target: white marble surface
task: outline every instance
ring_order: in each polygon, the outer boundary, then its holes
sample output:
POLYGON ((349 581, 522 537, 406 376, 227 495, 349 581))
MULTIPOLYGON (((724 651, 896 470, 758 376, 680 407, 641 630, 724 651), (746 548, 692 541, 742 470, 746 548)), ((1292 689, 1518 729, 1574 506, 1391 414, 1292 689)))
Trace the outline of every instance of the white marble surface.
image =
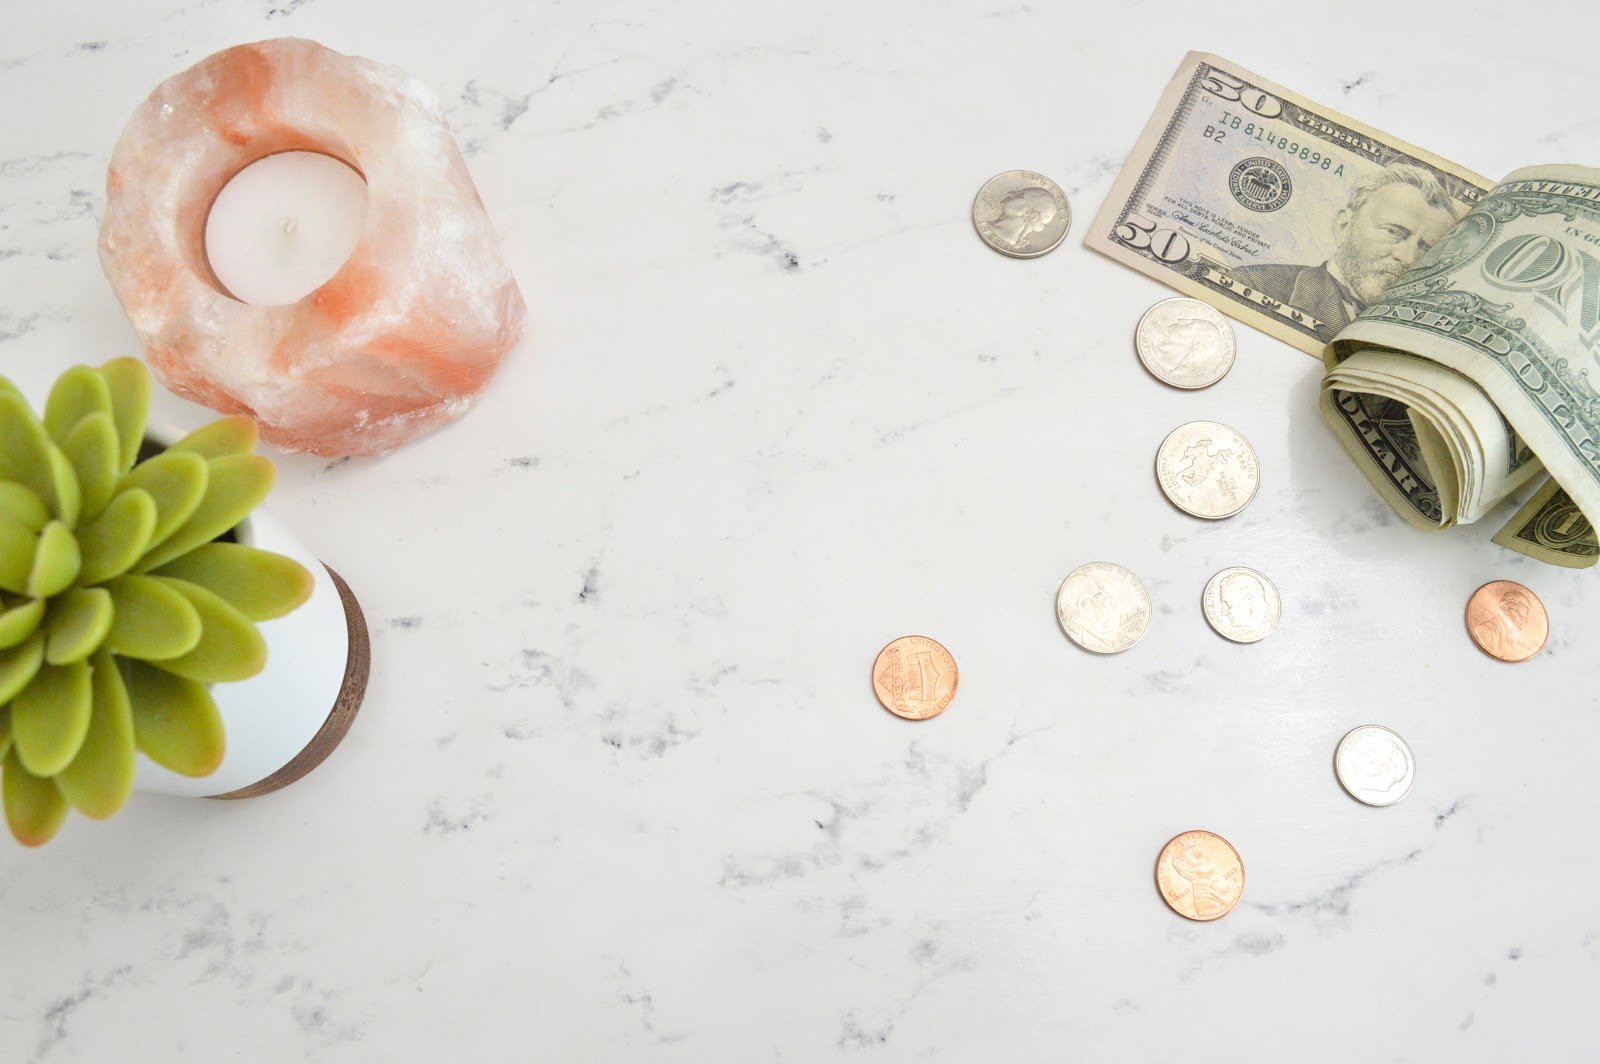
MULTIPOLYGON (((272 507, 357 589, 373 629, 374 681, 357 725, 330 763, 278 796, 231 804, 138 797, 109 823, 74 820, 41 852, 0 845, 0 1057, 7 1061, 903 1060, 1556 1061, 1592 1057, 1589 1008, 1600 985, 1593 767, 1599 736, 1594 575, 1539 568, 1489 544, 1489 526, 1429 538, 1395 521, 1314 416, 1314 360, 1243 326, 1232 375, 1198 395, 1164 389, 1139 370, 1130 346, 1136 317, 1167 290, 1081 248, 1083 230, 1184 50, 1203 47, 1484 173, 1600 157, 1592 14, 1576 0, 1526 14, 1387 3, 1270 9, 1184 5, 612 3, 10 0, 0 62, 0 370, 36 386, 72 362, 132 352, 134 344, 93 253, 106 158, 126 115, 158 81, 223 45, 289 33, 404 66, 439 91, 530 304, 531 329, 472 415, 382 461, 283 458, 272 507), (1150 464, 1165 431, 1201 416, 1234 424, 1260 452, 1266 483, 1242 516, 1213 525, 1184 517, 1159 497, 1150 464), (1074 565, 1104 557, 1142 574, 1157 606, 1151 631, 1130 653, 1103 659, 1069 645, 1052 617, 1055 586, 1074 565), (1064 247, 1037 261, 1009 261, 981 246, 967 218, 974 189, 1009 167, 1039 168, 1066 187, 1078 219, 1064 247), (1158 847, 1191 826, 1229 837, 1249 869, 1244 903, 1222 922, 1191 925, 1163 907, 1150 875, 1158 847), (907 631, 935 635, 961 662, 961 693, 937 721, 909 724, 879 709, 867 683, 873 653, 907 631), (1555 634, 1538 661, 1505 667, 1470 646, 1460 618, 1470 590, 1496 576, 1527 581, 1548 603, 1555 634), (1393 809, 1360 807, 1337 788, 1330 756, 1346 728, 1371 721, 1395 727, 1417 751, 1416 788, 1393 809), (1254 647, 1223 643, 1199 615, 1205 578, 1230 563, 1264 569, 1286 601, 1280 629, 1254 647)), ((203 413, 165 397, 161 414, 191 424, 203 413)))

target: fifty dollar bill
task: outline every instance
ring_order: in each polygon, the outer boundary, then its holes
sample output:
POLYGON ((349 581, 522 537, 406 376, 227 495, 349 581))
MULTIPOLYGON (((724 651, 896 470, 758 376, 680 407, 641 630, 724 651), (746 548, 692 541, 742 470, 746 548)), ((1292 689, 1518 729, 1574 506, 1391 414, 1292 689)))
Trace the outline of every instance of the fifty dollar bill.
POLYGON ((1479 175, 1315 103, 1216 56, 1190 52, 1173 77, 1087 235, 1086 245, 1317 356, 1364 303, 1418 260, 1457 218, 1479 202, 1492 183, 1479 175), (1454 213, 1400 211, 1376 232, 1352 233, 1351 193, 1366 179, 1396 164, 1414 167, 1431 176, 1445 192, 1454 213))

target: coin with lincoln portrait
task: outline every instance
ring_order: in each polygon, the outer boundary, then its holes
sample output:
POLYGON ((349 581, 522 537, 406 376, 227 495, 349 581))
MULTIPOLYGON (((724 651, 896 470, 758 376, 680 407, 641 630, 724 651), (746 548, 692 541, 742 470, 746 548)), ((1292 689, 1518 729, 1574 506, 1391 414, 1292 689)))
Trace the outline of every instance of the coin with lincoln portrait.
POLYGON ((1225 839, 1209 831, 1193 830, 1182 833, 1171 840, 1161 850, 1156 867, 1157 886, 1164 900, 1173 911, 1188 919, 1202 922, 1218 919, 1232 910, 1241 898, 1244 887, 1244 868, 1239 854, 1225 839))

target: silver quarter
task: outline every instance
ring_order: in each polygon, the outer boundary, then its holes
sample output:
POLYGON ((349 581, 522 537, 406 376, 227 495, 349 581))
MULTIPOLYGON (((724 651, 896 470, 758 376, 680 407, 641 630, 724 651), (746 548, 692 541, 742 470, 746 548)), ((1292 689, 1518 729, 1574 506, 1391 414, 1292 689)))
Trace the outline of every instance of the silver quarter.
POLYGON ((1223 315, 1206 303, 1188 297, 1174 297, 1158 302, 1143 314, 1136 329, 1135 346, 1139 359, 1153 376, 1167 384, 1182 389, 1198 389, 1210 386, 1227 374, 1235 361, 1236 341, 1231 326, 1223 315))
POLYGON ((1398 734, 1385 727, 1370 725, 1355 728, 1346 734, 1337 745, 1334 759, 1336 775, 1344 789, 1356 800, 1372 806, 1388 806, 1400 801, 1410 789, 1414 776, 1414 758, 1408 745, 1398 734))
POLYGON ((1151 614, 1150 599, 1142 582, 1129 570, 1115 563, 1095 562, 1077 567, 1063 582, 1057 594, 1057 615, 1064 632, 1079 646, 1092 652, 1106 654, 1122 652, 1134 645, 1147 630, 1151 614))
POLYGON ((1065 194, 1056 183, 1040 174, 1024 170, 1013 170, 996 175, 982 186, 975 199, 972 211, 973 223, 980 236, 993 249, 1011 257, 1030 258, 1046 254, 1060 244, 1070 228, 1071 210, 1065 194))
POLYGON ((1280 615, 1280 597, 1273 583, 1261 572, 1245 567, 1230 567, 1217 572, 1207 583, 1202 594, 1202 608, 1207 621, 1219 635, 1238 643, 1251 643, 1261 640, 1275 627, 1280 615))
POLYGON ((1247 441, 1231 428, 1215 422, 1197 421, 1180 426, 1168 435, 1158 449, 1156 468, 1158 483, 1169 501, 1186 513, 1205 519, 1221 519, 1237 514, 1251 501, 1259 485, 1259 467, 1255 453, 1247 441))

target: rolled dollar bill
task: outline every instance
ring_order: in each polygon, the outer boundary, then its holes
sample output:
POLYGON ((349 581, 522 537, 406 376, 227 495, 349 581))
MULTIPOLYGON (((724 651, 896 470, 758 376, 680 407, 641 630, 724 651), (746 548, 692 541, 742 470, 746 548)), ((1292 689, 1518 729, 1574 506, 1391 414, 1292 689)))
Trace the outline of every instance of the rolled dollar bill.
POLYGON ((1600 518, 1600 259, 1600 170, 1571 165, 1546 165, 1516 171, 1494 188, 1412 267, 1336 335, 1322 353, 1328 370, 1321 393, 1321 413, 1372 483, 1407 521, 1425 530, 1474 521, 1542 473, 1550 478, 1494 539, 1499 544, 1544 561, 1574 567, 1594 565, 1600 554, 1593 522, 1600 518))

